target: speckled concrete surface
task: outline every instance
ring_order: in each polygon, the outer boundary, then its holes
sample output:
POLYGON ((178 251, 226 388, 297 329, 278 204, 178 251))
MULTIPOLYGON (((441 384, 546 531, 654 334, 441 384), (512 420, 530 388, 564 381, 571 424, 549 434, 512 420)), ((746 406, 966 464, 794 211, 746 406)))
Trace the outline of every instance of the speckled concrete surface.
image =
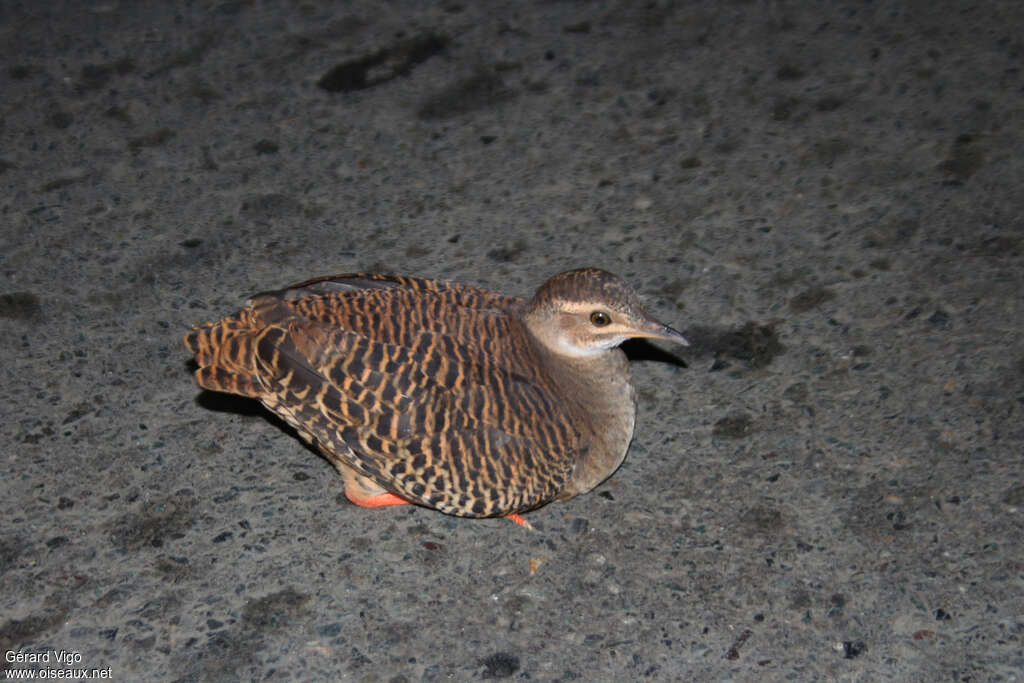
MULTIPOLYGON (((140 3, 0 3, 0 337, 3 341, 0 647, 10 657, 76 652, 74 667, 108 670, 113 680, 803 680, 1012 681, 1024 667, 1024 424, 1024 193, 1024 11, 1020 2, 586 2, 424 3, 234 2, 140 3), (419 508, 366 511, 346 504, 335 471, 253 403, 198 392, 180 339, 190 325, 234 311, 250 293, 323 274, 364 270, 447 277, 524 296, 555 271, 583 265, 606 267, 633 282, 658 316, 684 330, 696 344, 676 357, 642 345, 631 348, 640 400, 638 432, 625 466, 593 494, 532 513, 533 534, 502 520, 463 521, 419 508)), ((49 663, 4 662, 6 669, 71 669, 51 654, 49 663)))

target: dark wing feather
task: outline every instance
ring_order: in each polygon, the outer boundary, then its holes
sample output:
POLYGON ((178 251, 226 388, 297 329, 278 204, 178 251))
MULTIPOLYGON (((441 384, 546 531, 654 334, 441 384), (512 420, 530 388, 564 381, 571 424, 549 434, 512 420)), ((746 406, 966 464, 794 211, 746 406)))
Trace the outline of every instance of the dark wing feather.
POLYGON ((452 304, 476 308, 503 307, 517 299, 460 283, 444 280, 362 273, 354 273, 320 277, 294 284, 284 288, 261 293, 251 297, 251 301, 266 297, 288 301, 311 297, 368 290, 380 290, 399 289, 411 293, 433 295, 441 294, 452 304))

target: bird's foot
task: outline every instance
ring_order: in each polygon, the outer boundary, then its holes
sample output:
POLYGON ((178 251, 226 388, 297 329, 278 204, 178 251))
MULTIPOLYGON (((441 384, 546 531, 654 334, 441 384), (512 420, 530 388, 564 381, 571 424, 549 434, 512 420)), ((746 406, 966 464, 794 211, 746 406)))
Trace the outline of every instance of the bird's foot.
POLYGON ((364 496, 360 496, 358 492, 353 491, 350 487, 346 487, 345 494, 349 501, 358 506, 369 508, 373 508, 400 505, 407 505, 412 503, 392 493, 388 492, 364 496))
POLYGON ((505 518, 529 530, 534 530, 534 527, 526 520, 520 515, 515 513, 507 514, 505 518))

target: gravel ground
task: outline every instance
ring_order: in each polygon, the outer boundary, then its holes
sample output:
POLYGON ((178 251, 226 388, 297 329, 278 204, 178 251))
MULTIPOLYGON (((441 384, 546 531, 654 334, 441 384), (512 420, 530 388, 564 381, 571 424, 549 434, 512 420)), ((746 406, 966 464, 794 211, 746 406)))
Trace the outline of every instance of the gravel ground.
POLYGON ((1024 679, 1024 294, 1024 38, 1024 5, 1016 0, 868 2, 260 2, 18 2, 0 1, 0 330, 4 347, 0 543, 0 643, 7 671, 93 669, 115 680, 671 680, 1018 681, 1024 679), (656 314, 695 342, 688 350, 630 345, 639 400, 638 432, 623 468, 591 494, 529 514, 534 533, 502 520, 463 520, 420 508, 360 509, 346 503, 335 470, 253 402, 198 391, 181 338, 190 326, 237 310, 249 294, 323 274, 366 271, 449 278, 525 296, 552 273, 586 264, 611 270, 634 284, 656 314))

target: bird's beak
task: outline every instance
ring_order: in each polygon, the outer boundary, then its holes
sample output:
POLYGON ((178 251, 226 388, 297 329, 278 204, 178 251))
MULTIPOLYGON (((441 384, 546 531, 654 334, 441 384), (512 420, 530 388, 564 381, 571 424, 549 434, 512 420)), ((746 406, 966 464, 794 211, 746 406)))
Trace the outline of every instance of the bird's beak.
POLYGON ((689 343, 683 335, 676 330, 653 319, 648 318, 645 322, 645 325, 629 336, 631 337, 661 339, 685 346, 689 346, 689 343))

